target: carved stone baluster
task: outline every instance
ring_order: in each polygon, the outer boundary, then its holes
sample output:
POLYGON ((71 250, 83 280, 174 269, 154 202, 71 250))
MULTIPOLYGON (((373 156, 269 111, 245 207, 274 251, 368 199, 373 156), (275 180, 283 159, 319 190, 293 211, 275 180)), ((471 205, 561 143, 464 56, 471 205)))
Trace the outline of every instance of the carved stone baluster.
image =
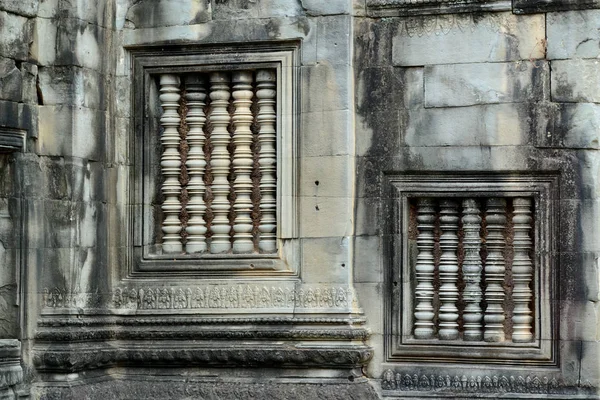
POLYGON ((186 228, 187 234, 186 253, 198 253, 207 251, 207 247, 205 239, 206 229, 204 218, 206 207, 203 199, 205 188, 203 179, 206 162, 203 149, 205 138, 203 127, 206 120, 204 110, 206 96, 205 89, 205 79, 200 75, 188 75, 186 79, 186 97, 188 109, 186 120, 189 129, 187 140, 189 145, 188 158, 186 164, 188 168, 189 180, 187 188, 189 195, 189 201, 187 205, 187 209, 190 217, 186 228))
POLYGON ((512 338, 513 342, 529 342, 533 340, 532 327, 532 323, 533 319, 530 305, 533 295, 530 285, 533 278, 533 265, 530 255, 533 245, 530 235, 532 220, 532 200, 529 198, 516 198, 513 200, 514 212, 513 220, 514 228, 514 238, 513 242, 514 250, 514 256, 512 268, 514 285, 513 292, 514 309, 513 314, 513 331, 512 338))
POLYGON ((479 205, 478 201, 474 199, 466 199, 462 201, 463 213, 462 220, 464 235, 463 243, 465 252, 462 268, 465 285, 463 297, 466 305, 463 316, 465 330, 463 336, 464 341, 479 341, 483 339, 482 325, 483 313, 480 305, 482 298, 482 293, 480 285, 482 269, 482 263, 480 257, 480 252, 481 242, 480 235, 481 221, 479 205))
POLYGON ((179 198, 181 187, 179 180, 181 161, 179 150, 180 136, 178 130, 180 123, 180 117, 178 113, 180 94, 180 78, 176 75, 165 74, 160 76, 160 100, 163 111, 160 121, 163 128, 161 139, 162 148, 161 165, 164 181, 162 187, 162 192, 164 196, 162 207, 164 218, 162 225, 163 237, 162 250, 167 253, 178 253, 183 251, 183 247, 180 234, 182 227, 179 217, 181 210, 181 204, 179 198))
POLYGON ((210 253, 219 253, 228 252, 231 248, 230 235, 229 237, 230 228, 228 216, 230 205, 228 197, 230 186, 227 177, 229 173, 230 157, 228 147, 230 135, 227 129, 230 119, 228 108, 230 95, 229 84, 230 80, 227 73, 215 72, 210 74, 211 89, 210 94, 212 109, 209 119, 213 127, 211 135, 211 141, 214 147, 211 157, 211 164, 214 181, 211 186, 214 197, 212 204, 212 209, 214 216, 211 227, 212 237, 210 247, 210 253))
POLYGON ((251 176, 253 164, 253 156, 251 148, 253 137, 250 127, 253 121, 251 109, 253 93, 252 89, 253 73, 249 71, 235 71, 233 75, 233 94, 235 111, 232 119, 234 127, 233 139, 235 146, 233 163, 235 179, 233 184, 236 195, 234 206, 236 215, 234 223, 233 253, 251 253, 254 248, 252 233, 253 225, 251 215, 253 206, 251 198, 252 188, 252 181, 251 176))
POLYGON ((458 310, 456 304, 459 298, 459 294, 457 286, 458 276, 458 261, 457 257, 458 237, 457 233, 458 229, 458 203, 453 200, 442 200, 440 203, 440 227, 442 232, 440 238, 440 247, 442 252, 440 257, 439 274, 441 285, 439 291, 439 296, 441 304, 439 312, 440 328, 438 334, 440 339, 445 340, 453 340, 458 339, 458 310))
POLYGON ((502 198, 488 198, 486 206, 487 239, 486 237, 487 256, 485 268, 485 278, 486 284, 485 297, 487 304, 484 317, 485 326, 484 335, 484 340, 490 342, 501 342, 505 340, 504 327, 505 316, 503 305, 505 294, 503 286, 505 275, 505 263, 504 256, 505 240, 503 234, 506 224, 506 200, 502 198))
POLYGON ((428 339, 433 338, 434 332, 434 324, 433 320, 435 315, 433 306, 434 288, 433 284, 434 278, 434 242, 435 204, 434 199, 428 198, 419 198, 417 204, 417 225, 418 233, 417 242, 418 254, 415 269, 417 284, 415 291, 416 304, 414 313, 415 319, 414 337, 418 339, 428 339))
POLYGON ((276 192, 277 188, 276 173, 276 130, 275 126, 276 118, 275 104, 276 90, 276 75, 274 70, 258 70, 256 75, 258 104, 259 108, 257 119, 260 125, 259 136, 260 149, 259 162, 261 177, 260 185, 261 199, 260 204, 261 218, 259 228, 260 235, 259 248, 263 253, 272 253, 277 250, 276 235, 277 224, 276 215, 276 192))

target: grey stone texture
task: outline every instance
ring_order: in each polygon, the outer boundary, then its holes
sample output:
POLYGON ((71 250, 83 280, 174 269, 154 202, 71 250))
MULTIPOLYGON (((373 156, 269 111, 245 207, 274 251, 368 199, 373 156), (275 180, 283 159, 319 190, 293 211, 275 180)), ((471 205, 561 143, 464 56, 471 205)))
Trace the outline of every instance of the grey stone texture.
POLYGON ((600 12, 596 1, 437 1, 420 4, 402 0, 140 0, 0 0, 0 145, 6 132, 25 134, 24 146, 0 153, 0 399, 218 398, 330 399, 510 397, 597 398, 600 393, 599 339, 600 325, 600 156, 600 63, 600 12), (272 46, 297 47, 290 69, 296 84, 277 91, 294 106, 291 118, 290 148, 283 150, 291 172, 281 180, 290 187, 296 211, 283 210, 283 218, 294 219, 280 252, 288 263, 276 271, 258 268, 272 259, 259 256, 232 261, 219 255, 208 261, 220 266, 206 271, 207 259, 193 260, 196 270, 181 270, 179 260, 156 257, 145 238, 160 222, 160 112, 156 74, 189 71, 205 63, 206 47, 227 61, 272 46), (536 288, 546 289, 543 308, 551 310, 553 331, 545 331, 539 347, 549 348, 552 357, 533 359, 530 346, 522 352, 506 345, 497 353, 513 357, 505 362, 490 356, 489 345, 461 346, 461 355, 443 346, 401 354, 406 338, 393 324, 413 310, 403 302, 403 291, 411 291, 411 276, 393 274, 408 261, 397 258, 406 231, 396 224, 402 214, 389 180, 404 176, 462 178, 486 174, 500 182, 518 177, 555 182, 541 226, 555 229, 556 237, 536 237, 536 268, 536 288), (140 54, 152 54, 159 68, 140 66, 140 54), (140 267, 142 256, 161 267, 151 272, 140 267), (157 61, 177 51, 167 66, 157 61), (407 308, 392 316, 399 305, 407 308))

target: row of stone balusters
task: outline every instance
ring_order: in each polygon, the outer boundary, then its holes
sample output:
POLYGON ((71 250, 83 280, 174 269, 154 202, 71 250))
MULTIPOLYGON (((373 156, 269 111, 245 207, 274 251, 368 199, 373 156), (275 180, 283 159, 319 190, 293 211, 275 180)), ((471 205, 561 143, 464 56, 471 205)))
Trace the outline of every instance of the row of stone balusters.
MULTIPOLYGON (((507 222, 505 198, 488 198, 484 200, 486 227, 485 245, 487 252, 484 268, 480 252, 483 240, 480 235, 482 221, 479 199, 462 199, 462 219, 464 258, 462 265, 462 273, 465 286, 462 294, 464 305, 462 340, 471 341, 504 342, 505 338, 504 330, 505 318, 504 302, 506 294, 503 286, 505 278, 505 265, 504 250, 506 245, 504 235, 507 222), (483 298, 487 306, 484 311, 481 306, 483 298), (485 291, 480 287, 483 278, 485 285, 485 291)), ((439 329, 436 336, 443 340, 459 340, 459 311, 456 305, 459 299, 458 278, 459 268, 457 255, 459 242, 459 200, 448 199, 418 198, 417 203, 417 242, 418 254, 415 268, 417 285, 415 289, 415 323, 414 336, 418 339, 431 339, 435 337, 434 282, 435 268, 439 273, 439 329), (434 254, 435 241, 434 232, 436 219, 439 215, 440 234, 439 241, 440 254, 439 265, 435 265, 434 254), (439 204, 439 213, 436 217, 437 208, 439 204)), ((530 306, 533 296, 531 285, 533 277, 533 264, 531 259, 532 241, 530 235, 532 227, 532 198, 512 198, 514 212, 512 220, 514 232, 513 242, 514 256, 512 263, 513 288, 512 299, 514 306, 512 321, 513 329, 512 342, 529 342, 533 340, 532 312, 530 306)))
MULTIPOLYGON (((187 135, 188 150, 186 164, 190 181, 186 187, 189 198, 186 208, 189 215, 186 228, 187 234, 185 253, 228 253, 248 254, 254 252, 252 211, 254 207, 251 196, 253 188, 252 173, 254 162, 251 147, 253 140, 252 124, 258 122, 260 185, 260 195, 259 250, 264 253, 276 252, 276 110, 276 77, 274 69, 253 71, 215 72, 205 75, 197 74, 185 76, 185 96, 187 111, 185 122, 189 128, 187 135), (207 121, 212 127, 210 141, 214 147, 210 155, 210 163, 213 179, 210 189, 214 195, 211 208, 214 217, 210 226, 211 240, 206 241, 207 227, 204 219, 207 209, 204 199, 206 188, 204 178, 207 163, 203 148, 205 144, 207 121), (233 167, 235 200, 234 205, 229 204, 230 184, 227 178, 233 167), (232 206, 236 216, 233 225, 233 238, 230 237, 231 225, 228 217, 232 206), (258 112, 255 117, 251 109, 255 95, 257 100, 258 112), (211 112, 205 116, 207 92, 210 99, 211 112), (235 147, 232 163, 228 147, 232 140, 235 147), (234 111, 230 116, 230 98, 233 98, 234 111), (233 136, 228 129, 231 123, 233 127, 233 136), (255 82, 256 91, 252 90, 255 82)), ((163 128, 161 165, 164 182, 162 186, 164 219, 162 223, 163 239, 162 248, 165 253, 182 253, 184 249, 181 233, 183 227, 180 217, 182 206, 179 198, 182 190, 179 178, 182 162, 179 128, 182 121, 178 111, 181 97, 180 90, 181 79, 178 75, 166 74, 160 76, 160 100, 163 111, 160 121, 163 128)))

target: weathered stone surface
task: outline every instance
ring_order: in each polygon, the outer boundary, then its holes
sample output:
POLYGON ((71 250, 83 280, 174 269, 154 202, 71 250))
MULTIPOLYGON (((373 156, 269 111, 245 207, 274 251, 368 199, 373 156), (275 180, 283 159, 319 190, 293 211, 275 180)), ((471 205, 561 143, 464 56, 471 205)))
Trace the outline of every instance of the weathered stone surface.
POLYGON ((436 64, 489 62, 527 60, 544 58, 545 23, 543 14, 522 17, 507 13, 497 14, 486 14, 481 18, 476 19, 469 15, 453 15, 446 17, 429 16, 413 19, 399 20, 400 25, 393 39, 392 58, 394 66, 418 66, 436 64))
POLYGON ((549 122, 547 135, 551 135, 556 146, 571 148, 596 149, 600 149, 600 105, 591 103, 563 103, 558 105, 557 109, 549 122))
POLYGON ((508 104, 503 105, 478 106, 455 108, 447 108, 416 110, 409 112, 409 123, 404 135, 405 145, 410 146, 505 146, 526 145, 529 141, 529 126, 526 122, 527 109, 521 106, 508 104))
POLYGON ((21 71, 16 66, 14 60, 0 57, 0 99, 16 101, 21 101, 22 95, 22 80, 21 71))
POLYGON ((424 75, 425 95, 425 107, 453 107, 483 104, 522 102, 544 100, 548 94, 550 73, 548 63, 540 61, 536 62, 521 61, 514 63, 493 63, 437 65, 425 67, 424 75))
POLYGON ((22 79, 22 102, 30 104, 37 104, 39 100, 37 92, 37 79, 38 69, 37 65, 29 63, 22 63, 21 67, 22 79))
POLYGON ((374 389, 366 382, 350 384, 320 384, 261 382, 222 382, 190 381, 186 383, 173 379, 158 382, 149 380, 140 380, 128 378, 118 381, 108 377, 105 382, 87 385, 66 387, 52 386, 35 390, 35 395, 47 400, 74 400, 80 398, 98 399, 115 398, 127 398, 133 396, 141 396, 149 400, 196 398, 224 399, 229 398, 267 398, 277 400, 302 400, 308 398, 316 398, 326 400, 369 400, 378 398, 374 389))
POLYGON ((592 10, 588 11, 577 11, 550 13, 547 14, 547 59, 594 58, 600 56, 600 33, 596 28, 600 23, 600 10, 592 10))
POLYGON ((105 113, 83 107, 61 106, 40 106, 38 123, 39 129, 38 154, 54 156, 58 155, 79 157, 91 160, 103 160, 105 156, 105 132, 104 128, 105 120, 105 113))
POLYGON ((33 22, 27 18, 0 10, 0 54, 5 57, 13 58, 19 60, 26 60, 28 56, 29 43, 31 39, 33 31, 33 22))
POLYGON ((347 110, 339 110, 337 111, 311 112, 302 113, 301 118, 301 129, 304 133, 301 144, 302 146, 302 154, 308 157, 317 156, 327 156, 350 155, 352 151, 351 141, 349 135, 352 123, 352 114, 347 110))
POLYGON ((155 1, 151 0, 143 0, 133 4, 129 9, 125 18, 132 24, 134 28, 142 28, 181 25, 190 25, 203 23, 211 20, 211 8, 210 1, 204 0, 199 1, 177 0, 174 1, 164 0, 155 1))
POLYGON ((301 3, 303 10, 309 15, 318 15, 347 14, 350 12, 351 2, 346 0, 334 0, 325 2, 317 0, 302 0, 301 3))
POLYGON ((39 89, 44 105, 67 105, 80 106, 93 109, 105 109, 105 97, 106 95, 105 76, 93 70, 79 67, 43 67, 39 69, 39 89))
POLYGON ((559 102, 600 103, 600 94, 597 88, 600 87, 600 62, 597 60, 557 60, 552 62, 552 101, 559 102))
POLYGON ((35 16, 38 10, 38 6, 39 0, 4 0, 0 5, 0 10, 27 17, 31 17, 35 16))
POLYGON ((302 107, 304 112, 323 111, 347 110, 351 101, 349 83, 351 79, 351 67, 347 65, 332 65, 324 62, 314 66, 301 67, 301 73, 302 77, 301 81, 303 93, 319 93, 319 95, 305 96, 302 97, 302 107))
POLYGON ((352 270, 350 247, 350 237, 336 237, 334 238, 315 238, 302 240, 302 249, 304 255, 302 265, 302 269, 306 274, 306 283, 343 283, 348 281, 348 276, 352 270))

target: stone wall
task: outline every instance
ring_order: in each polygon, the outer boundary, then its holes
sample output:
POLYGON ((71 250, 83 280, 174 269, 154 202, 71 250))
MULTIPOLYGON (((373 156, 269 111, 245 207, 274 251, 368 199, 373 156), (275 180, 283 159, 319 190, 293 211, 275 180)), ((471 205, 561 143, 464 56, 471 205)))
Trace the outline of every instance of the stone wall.
MULTIPOLYGON (((593 398, 600 383, 598 356, 598 157, 599 11, 595 2, 550 1, 491 1, 434 1, 416 6, 393 0, 316 1, 276 0, 108 0, 104 1, 42 0, 0 2, 0 140, 26 132, 24 146, 0 157, 0 338, 21 340, 25 384, 15 389, 21 375, 0 388, 8 397, 57 398, 194 398, 198 397, 343 398, 412 397, 511 392, 513 397, 552 394, 593 398), (140 175, 141 157, 158 149, 143 142, 141 131, 159 111, 157 99, 137 100, 157 88, 138 79, 140 57, 194 53, 209 48, 246 49, 284 45, 296 48, 294 104, 294 212, 286 214, 297 226, 289 236, 292 265, 287 272, 211 272, 191 270, 159 272, 136 271, 134 250, 141 222, 134 217, 144 203, 134 195, 141 182, 160 181, 155 175, 140 175), (395 217, 395 198, 390 195, 390 177, 435 175, 459 180, 469 175, 552 177, 558 181, 549 223, 559 234, 546 257, 554 262, 550 279, 552 319, 551 358, 528 365, 515 360, 476 362, 412 359, 393 355, 397 332, 392 323, 400 288, 409 287, 395 277, 394 248, 399 233, 389 228, 395 217), (164 299, 153 306, 140 300, 149 290, 164 299), (252 297, 242 307, 232 294, 252 297)), ((14 364, 14 348, 5 358, 14 364)))

